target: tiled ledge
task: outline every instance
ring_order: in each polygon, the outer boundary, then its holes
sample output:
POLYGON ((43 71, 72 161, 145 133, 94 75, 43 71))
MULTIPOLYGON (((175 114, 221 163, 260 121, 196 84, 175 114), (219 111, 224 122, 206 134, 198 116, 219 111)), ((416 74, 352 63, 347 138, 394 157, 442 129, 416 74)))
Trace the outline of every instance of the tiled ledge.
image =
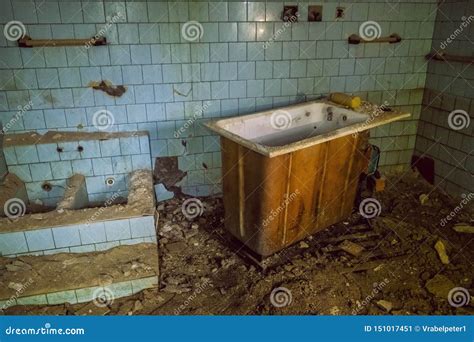
POLYGON ((132 245, 123 245, 104 251, 77 254, 65 253, 43 256, 25 256, 15 259, 0 257, 0 265, 3 270, 0 274, 0 283, 11 285, 0 287, 0 302, 4 303, 8 301, 15 302, 20 298, 30 301, 41 301, 45 304, 56 304, 62 302, 76 303, 91 300, 86 295, 88 290, 100 288, 110 288, 114 297, 126 296, 148 287, 157 282, 159 271, 158 249, 156 243, 140 243, 132 245))
POLYGON ((15 257, 21 255, 45 255, 66 252, 79 253, 106 250, 121 245, 130 245, 145 242, 157 243, 157 237, 155 229, 155 222, 153 216, 143 216, 145 217, 127 218, 101 222, 96 222, 89 224, 82 224, 30 230, 23 232, 12 232, 0 234, 0 255, 8 257, 15 257))
POLYGON ((95 299, 102 293, 109 293, 113 295, 113 299, 129 296, 137 293, 145 289, 156 287, 158 283, 158 276, 153 276, 144 278, 114 283, 105 287, 99 286, 89 287, 72 290, 55 292, 22 297, 17 297, 13 296, 9 299, 5 300, 0 300, 0 310, 16 305, 53 305, 65 303, 74 304, 88 302, 95 299))

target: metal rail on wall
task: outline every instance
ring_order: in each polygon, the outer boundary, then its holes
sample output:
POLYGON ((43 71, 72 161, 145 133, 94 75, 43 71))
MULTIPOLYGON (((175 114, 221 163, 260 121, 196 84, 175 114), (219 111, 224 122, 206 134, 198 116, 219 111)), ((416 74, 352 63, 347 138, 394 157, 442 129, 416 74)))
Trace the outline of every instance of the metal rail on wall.
POLYGON ((394 33, 389 36, 385 37, 381 37, 372 39, 365 39, 360 36, 356 34, 352 34, 352 35, 348 37, 348 43, 350 44, 371 43, 388 43, 392 44, 401 42, 402 39, 398 34, 394 33))
POLYGON ((49 47, 72 46, 97 46, 106 45, 107 41, 105 37, 93 37, 85 39, 30 39, 32 38, 26 35, 19 39, 18 40, 18 46, 26 48, 39 47, 49 47))
POLYGON ((464 56, 448 54, 444 53, 435 52, 425 55, 426 59, 438 61, 445 61, 443 62, 450 61, 464 63, 474 63, 474 56, 464 56))

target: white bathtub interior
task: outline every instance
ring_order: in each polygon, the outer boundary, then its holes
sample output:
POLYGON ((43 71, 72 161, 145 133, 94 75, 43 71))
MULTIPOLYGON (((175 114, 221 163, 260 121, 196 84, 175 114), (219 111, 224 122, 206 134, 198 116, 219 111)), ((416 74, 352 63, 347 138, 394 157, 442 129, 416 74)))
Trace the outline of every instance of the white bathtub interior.
POLYGON ((367 119, 367 115, 346 109, 323 103, 311 103, 311 104, 289 108, 279 109, 264 112, 246 116, 227 122, 223 122, 221 127, 230 132, 252 142, 271 147, 282 146, 330 132, 353 124, 362 122, 367 119))

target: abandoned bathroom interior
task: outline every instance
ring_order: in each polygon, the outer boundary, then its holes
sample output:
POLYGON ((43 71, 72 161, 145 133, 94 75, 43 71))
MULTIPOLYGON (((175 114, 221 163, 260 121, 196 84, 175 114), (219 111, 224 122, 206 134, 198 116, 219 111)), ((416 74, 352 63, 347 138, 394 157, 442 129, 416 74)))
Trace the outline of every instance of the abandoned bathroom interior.
POLYGON ((302 2, 264 1, 83 1, 1 0, 0 13, 0 211, 0 311, 8 315, 287 315, 465 315, 474 313, 474 222, 474 65, 474 0, 381 0, 302 2))

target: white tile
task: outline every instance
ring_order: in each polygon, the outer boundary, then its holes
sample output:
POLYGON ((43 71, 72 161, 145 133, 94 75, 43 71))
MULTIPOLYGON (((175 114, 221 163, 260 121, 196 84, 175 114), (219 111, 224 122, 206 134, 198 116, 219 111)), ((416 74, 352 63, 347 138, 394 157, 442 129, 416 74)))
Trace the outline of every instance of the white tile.
POLYGON ((54 228, 52 229, 55 243, 56 247, 60 248, 65 247, 77 246, 81 244, 79 233, 79 226, 67 226, 69 227, 54 228))
POLYGON ((81 225, 80 230, 79 228, 82 244, 92 244, 101 243, 107 241, 103 222, 95 222, 88 225, 87 224, 81 225))
POLYGON ((54 243, 52 234, 51 229, 41 229, 37 230, 29 231, 25 232, 26 238, 28 245, 30 251, 42 251, 56 248, 54 243))
POLYGON ((131 233, 128 219, 123 220, 109 221, 104 222, 105 229, 107 241, 112 241, 130 239, 131 237, 131 233))
POLYGON ((0 253, 3 255, 22 253, 28 252, 28 249, 24 233, 22 232, 17 232, 13 233, 8 233, 0 234, 0 253))
POLYGON ((154 224, 154 220, 152 216, 144 216, 146 217, 132 218, 130 220, 130 224, 132 236, 132 238, 145 237, 153 236, 156 235, 154 224))

